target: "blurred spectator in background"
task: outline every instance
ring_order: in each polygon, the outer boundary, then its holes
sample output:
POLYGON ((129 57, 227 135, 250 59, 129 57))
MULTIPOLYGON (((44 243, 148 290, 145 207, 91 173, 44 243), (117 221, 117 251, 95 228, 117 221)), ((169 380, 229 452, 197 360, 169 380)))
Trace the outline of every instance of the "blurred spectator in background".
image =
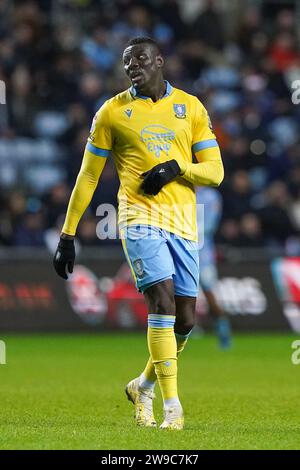
POLYGON ((226 190, 224 197, 224 209, 225 217, 238 219, 244 214, 251 210, 251 198, 252 194, 250 181, 247 171, 239 170, 234 173, 231 178, 230 185, 226 190))
POLYGON ((41 205, 39 201, 31 198, 27 202, 27 206, 26 211, 22 217, 16 225, 13 235, 13 244, 17 246, 32 247, 36 246, 39 247, 45 246, 44 241, 44 236, 45 224, 44 213, 42 209, 41 205))
POLYGON ((53 227, 56 223, 59 217, 65 214, 67 205, 70 197, 70 189, 65 182, 60 182, 62 183, 57 184, 51 188, 50 192, 45 196, 44 201, 46 209, 46 213, 47 225, 49 227, 53 227))
POLYGON ((263 231, 270 244, 275 245, 280 243, 284 244, 288 237, 295 234, 296 229, 290 217, 289 210, 291 199, 286 185, 280 181, 275 181, 267 190, 263 207, 258 212, 258 214, 262 224, 263 231))
POLYGON ((99 244, 99 240, 97 237, 96 230, 96 226, 97 224, 95 218, 91 215, 88 214, 84 216, 79 225, 77 234, 78 238, 82 245, 89 246, 93 246, 99 244))
MULTIPOLYGON (((166 76, 172 84, 198 96, 208 108, 223 155, 226 179, 220 190, 224 203, 224 211, 217 240, 224 245, 260 247, 264 246, 295 251, 299 239, 300 135, 300 106, 291 101, 293 80, 299 79, 300 67, 298 18, 300 14, 300 5, 297 1, 244 3, 243 8, 236 8, 235 2, 160 0, 88 0, 84 2, 47 0, 14 1, 0 0, 0 79, 6 83, 7 105, 0 105, 0 186, 4 195, 0 200, 0 243, 6 245, 44 246, 46 230, 56 231, 81 163, 83 151, 94 114, 106 99, 130 86, 123 73, 119 58, 125 42, 135 35, 151 35, 158 41, 166 57, 166 76)), ((112 161, 106 167, 89 214, 79 231, 79 237, 83 245, 99 244, 96 234, 96 208, 102 202, 116 204, 118 182, 112 161)))
POLYGON ((227 245, 234 246, 238 246, 239 244, 240 234, 240 230, 239 221, 234 219, 228 219, 230 218, 226 219, 222 222, 221 227, 219 231, 219 236, 217 237, 217 241, 222 244, 227 245))
POLYGON ((258 217, 253 213, 247 213, 242 216, 240 223, 240 236, 239 245, 245 247, 256 248, 260 247, 264 245, 264 241, 262 233, 262 229, 260 221, 258 217))
POLYGON ((189 34, 190 35, 198 39, 208 47, 218 50, 222 50, 225 44, 225 38, 223 30, 223 26, 222 15, 218 11, 216 7, 217 2, 213 0, 208 0, 206 5, 200 13, 195 19, 192 24, 189 34))

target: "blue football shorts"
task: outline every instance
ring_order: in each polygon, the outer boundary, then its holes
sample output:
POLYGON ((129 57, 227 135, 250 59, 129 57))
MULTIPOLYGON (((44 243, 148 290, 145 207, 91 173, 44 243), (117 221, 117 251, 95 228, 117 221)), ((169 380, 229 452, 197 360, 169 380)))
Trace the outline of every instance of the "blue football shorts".
POLYGON ((197 297, 199 289, 199 263, 198 246, 197 242, 188 240, 160 228, 147 225, 133 225, 122 228, 121 235, 123 248, 138 290, 142 293, 151 286, 167 279, 173 279, 175 295, 197 297))

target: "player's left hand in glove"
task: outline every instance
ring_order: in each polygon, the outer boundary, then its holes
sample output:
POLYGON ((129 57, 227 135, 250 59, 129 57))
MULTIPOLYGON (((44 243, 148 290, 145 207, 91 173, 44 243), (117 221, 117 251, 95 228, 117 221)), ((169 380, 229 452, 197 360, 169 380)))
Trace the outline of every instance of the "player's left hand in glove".
POLYGON ((164 185, 168 184, 170 182, 180 174, 180 168, 176 160, 172 158, 172 160, 166 162, 155 166, 149 171, 145 172, 141 175, 144 179, 141 187, 145 194, 152 195, 157 195, 164 185))
POLYGON ((68 273, 72 273, 74 265, 75 258, 75 254, 74 239, 65 239, 61 237, 56 251, 53 259, 53 263, 56 273, 61 277, 66 280, 68 279, 67 271, 68 269, 68 273))

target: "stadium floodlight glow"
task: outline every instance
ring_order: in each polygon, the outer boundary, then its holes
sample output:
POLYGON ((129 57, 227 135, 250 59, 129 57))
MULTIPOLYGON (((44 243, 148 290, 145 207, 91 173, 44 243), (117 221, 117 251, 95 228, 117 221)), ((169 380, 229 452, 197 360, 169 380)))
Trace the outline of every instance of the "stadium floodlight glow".
POLYGON ((4 341, 2 340, 0 340, 0 365, 5 365, 6 363, 6 345, 4 341))
POLYGON ((258 155, 262 155, 266 150, 266 145, 264 141, 260 139, 255 139, 257 140, 252 141, 250 145, 250 149, 253 154, 258 155))
POLYGON ((6 104, 6 86, 4 81, 0 80, 0 104, 6 104))

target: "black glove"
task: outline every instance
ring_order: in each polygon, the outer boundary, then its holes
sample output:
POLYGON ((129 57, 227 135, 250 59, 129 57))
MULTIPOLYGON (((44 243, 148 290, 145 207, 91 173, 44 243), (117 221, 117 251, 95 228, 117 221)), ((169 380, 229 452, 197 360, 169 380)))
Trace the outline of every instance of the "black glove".
POLYGON ((153 195, 157 195, 164 185, 168 184, 170 182, 180 174, 180 168, 176 160, 172 158, 172 160, 166 162, 155 166, 150 170, 142 174, 142 177, 144 177, 144 180, 141 186, 145 194, 153 195))
POLYGON ((68 279, 67 271, 66 268, 67 268, 69 273, 73 272, 74 263, 75 259, 75 254, 74 239, 66 239, 60 238, 58 246, 53 259, 53 263, 55 270, 59 276, 64 279, 68 279))

